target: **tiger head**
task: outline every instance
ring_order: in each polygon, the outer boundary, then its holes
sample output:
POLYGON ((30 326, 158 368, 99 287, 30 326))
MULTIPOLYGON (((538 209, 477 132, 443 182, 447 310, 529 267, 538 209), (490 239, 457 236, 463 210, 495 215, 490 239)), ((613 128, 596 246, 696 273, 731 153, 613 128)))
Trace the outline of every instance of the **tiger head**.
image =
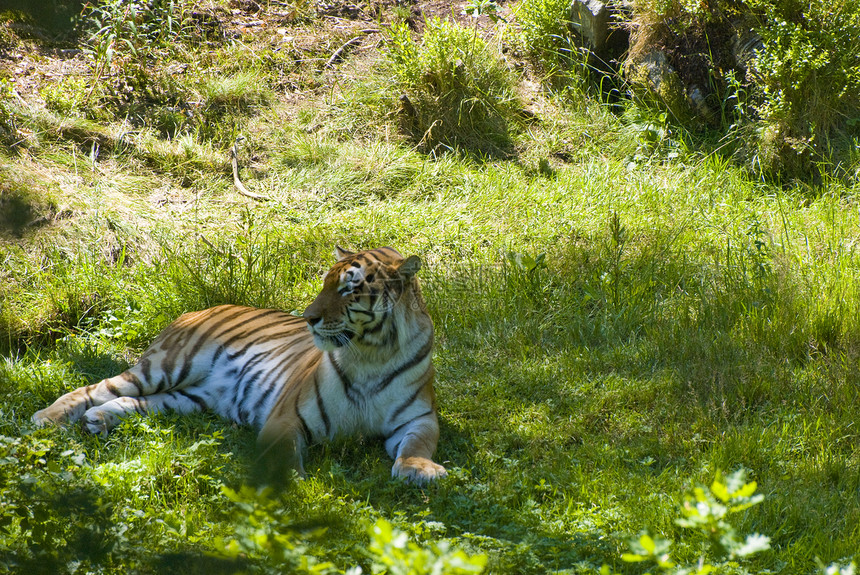
POLYGON ((341 347, 360 348, 379 348, 395 346, 401 339, 411 337, 409 319, 417 314, 423 318, 419 320, 422 329, 429 320, 415 275, 421 267, 421 259, 415 255, 405 258, 393 248, 386 247, 354 253, 337 247, 338 261, 325 276, 321 292, 303 313, 317 346, 324 351, 332 351, 341 347))

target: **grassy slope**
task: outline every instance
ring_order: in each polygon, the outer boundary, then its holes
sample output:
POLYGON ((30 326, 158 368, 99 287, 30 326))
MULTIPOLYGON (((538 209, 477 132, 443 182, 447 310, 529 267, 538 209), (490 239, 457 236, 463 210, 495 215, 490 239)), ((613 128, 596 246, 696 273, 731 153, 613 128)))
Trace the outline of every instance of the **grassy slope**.
MULTIPOLYGON (((519 139, 517 159, 484 163, 452 157, 431 160, 394 136, 351 136, 337 110, 367 69, 366 53, 333 72, 319 72, 320 58, 286 74, 294 86, 335 86, 306 94, 297 109, 284 94, 280 63, 256 68, 271 92, 245 85, 253 105, 230 118, 249 139, 253 168, 242 172, 248 186, 275 199, 257 204, 234 193, 225 159, 229 133, 166 140, 142 133, 114 155, 108 145, 119 124, 84 125, 80 133, 33 106, 20 112, 39 145, 0 154, 4 194, 30 198, 37 210, 64 216, 0 244, 0 325, 5 351, 0 370, 0 435, 48 446, 47 464, 18 460, 3 467, 6 478, 73 470, 79 487, 99 502, 92 513, 55 506, 52 521, 75 525, 57 554, 82 554, 108 571, 168 569, 174 560, 205 568, 204 558, 182 554, 210 550, 249 519, 223 496, 218 486, 240 484, 252 456, 253 433, 205 416, 132 419, 104 441, 70 430, 33 430, 28 416, 64 391, 114 373, 132 361, 159 329, 180 312, 226 301, 299 310, 311 299, 336 243, 352 249, 388 244, 425 258, 424 287, 439 335, 436 357, 442 433, 439 454, 452 476, 424 490, 391 481, 383 448, 371 439, 311 448, 307 468, 311 477, 283 497, 296 518, 321 517, 330 527, 323 539, 306 534, 312 553, 342 567, 367 561, 361 551, 366 521, 385 516, 423 541, 443 536, 490 555, 491 572, 519 573, 598 568, 603 562, 635 574, 618 559, 626 537, 648 527, 673 540, 683 533, 673 522, 682 492, 696 482, 710 482, 716 471, 747 467, 768 499, 743 517, 741 529, 772 535, 774 550, 759 556, 753 568, 788 573, 811 572, 816 556, 826 562, 853 557, 860 545, 860 479, 855 421, 859 411, 857 210, 853 191, 834 184, 815 189, 781 189, 749 180, 732 166, 690 154, 668 161, 628 163, 638 136, 596 104, 583 99, 566 108, 541 96, 543 121, 519 139), (74 550, 74 533, 95 529, 99 520, 129 527, 99 533, 116 547, 100 554, 74 550), (546 254, 547 266, 530 272, 510 262, 507 253, 546 254), (99 157, 92 162, 92 134, 104 134, 99 157)), ((249 49, 224 46, 207 63, 214 77, 267 60, 263 41, 249 49)), ((318 28, 319 45, 337 48, 344 39, 318 28)), ((692 537, 680 551, 694 557, 700 541, 692 537)))

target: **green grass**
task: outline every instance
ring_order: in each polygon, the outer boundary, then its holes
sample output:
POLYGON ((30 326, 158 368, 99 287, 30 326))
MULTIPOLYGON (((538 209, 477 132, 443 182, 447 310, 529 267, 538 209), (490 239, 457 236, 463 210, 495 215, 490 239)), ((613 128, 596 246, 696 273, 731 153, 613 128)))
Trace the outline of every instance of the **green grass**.
MULTIPOLYGON (((674 556, 691 564, 699 557, 705 538, 674 523, 684 492, 725 472, 746 468, 766 500, 736 517, 738 532, 769 534, 772 548, 743 562, 750 572, 811 573, 818 563, 858 560, 860 503, 857 440, 860 293, 856 190, 836 181, 790 189, 764 183, 719 158, 647 148, 643 135, 593 101, 561 106, 558 96, 542 96, 542 116, 516 139, 513 156, 485 162, 470 154, 422 154, 384 114, 361 128, 344 116, 348 99, 377 88, 354 75, 346 62, 325 93, 311 94, 298 111, 282 101, 272 76, 211 77, 206 100, 223 102, 251 142, 242 152, 244 182, 272 200, 256 203, 235 193, 225 155, 233 124, 173 137, 145 127, 128 140, 116 137, 123 118, 78 122, 16 108, 18 126, 33 133, 25 149, 0 151, 2 181, 41 197, 37 209, 68 214, 23 232, 0 229, 0 509, 0 565, 14 572, 142 572, 289 572, 301 555, 373 573, 368 526, 387 519, 425 549, 445 538, 470 554, 486 553, 489 573, 597 573, 604 563, 622 574, 646 571, 620 558, 643 529, 675 542, 674 556), (435 357, 442 434, 437 457, 451 473, 436 485, 420 489, 391 479, 389 458, 374 438, 350 438, 308 449, 308 479, 269 499, 240 491, 254 460, 254 432, 206 415, 130 418, 106 439, 84 435, 78 428, 35 430, 28 418, 65 391, 116 373, 131 364, 163 326, 182 312, 225 302, 303 310, 321 286, 321 274, 333 263, 335 243, 351 250, 387 244, 424 259, 421 279, 438 335, 435 357)), ((202 86, 192 74, 181 88, 193 94, 202 86)))

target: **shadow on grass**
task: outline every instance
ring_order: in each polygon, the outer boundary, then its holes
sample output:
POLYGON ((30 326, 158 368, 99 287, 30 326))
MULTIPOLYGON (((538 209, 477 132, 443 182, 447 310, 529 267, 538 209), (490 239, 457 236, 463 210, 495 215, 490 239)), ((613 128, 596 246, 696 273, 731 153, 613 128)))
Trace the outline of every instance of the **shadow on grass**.
POLYGON ((165 575, 173 575, 179 573, 186 575, 231 575, 237 573, 247 573, 251 566, 251 562, 242 558, 226 558, 187 551, 161 555, 153 563, 153 572, 165 575))
POLYGON ((83 7, 87 3, 83 0, 43 0, 36 2, 29 0, 4 0, 0 9, 16 12, 28 16, 23 21, 34 26, 36 30, 35 35, 42 38, 46 32, 52 36, 68 36, 75 31, 78 17, 83 7))

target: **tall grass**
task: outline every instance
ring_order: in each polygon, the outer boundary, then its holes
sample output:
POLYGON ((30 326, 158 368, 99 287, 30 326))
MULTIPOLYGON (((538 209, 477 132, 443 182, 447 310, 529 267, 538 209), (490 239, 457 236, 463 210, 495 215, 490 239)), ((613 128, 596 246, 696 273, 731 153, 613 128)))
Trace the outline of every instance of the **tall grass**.
MULTIPOLYGON (((743 178, 730 180, 711 165, 632 172, 598 164, 561 169, 556 180, 528 180, 517 166, 463 166, 461 185, 417 203, 404 191, 423 184, 412 181, 391 184, 400 192, 366 197, 363 205, 324 204, 291 223, 262 217, 270 208, 257 206, 210 237, 204 219, 189 222, 211 245, 180 232, 155 261, 114 268, 79 262, 57 276, 62 283, 77 274, 103 278, 92 288, 103 301, 91 324, 78 322, 61 344, 32 343, 34 353, 22 355, 1 376, 12 410, 6 434, 24 428, 30 412, 65 388, 104 377, 169 319, 163 314, 227 301, 299 309, 314 296, 333 238, 352 238, 352 247, 388 243, 425 257, 424 288, 439 336, 436 360, 443 432, 440 454, 453 476, 431 491, 429 504, 389 483, 385 453, 371 439, 314 447, 309 455, 311 481, 290 495, 289 505, 330 516, 351 508, 357 517, 395 517, 423 542, 444 534, 471 549, 488 552, 492 571, 524 573, 575 568, 593 572, 605 561, 625 570, 616 559, 623 537, 647 525, 673 535, 671 491, 682 491, 686 476, 706 481, 713 469, 743 465, 753 471, 769 499, 740 523, 773 535, 775 552, 757 560, 763 569, 788 556, 798 561, 811 549, 829 560, 848 554, 852 539, 826 517, 856 511, 857 499, 845 494, 852 484, 851 414, 856 412, 852 311, 858 305, 854 280, 831 278, 833 269, 850 278, 857 258, 838 240, 851 219, 832 195, 806 204, 784 192, 767 199, 743 178), (627 193, 606 189, 605 178, 627 177, 627 193), (311 227, 324 213, 328 221, 324 234, 311 227), (821 516, 799 513, 796 505, 823 510, 821 516), (144 338, 131 337, 137 325, 145 326, 144 338), (819 477, 834 485, 822 495, 819 477)), ((212 417, 131 419, 102 447, 90 473, 104 484, 99 496, 143 515, 110 510, 110 516, 166 547, 203 548, 232 528, 212 515, 225 507, 216 486, 240 478, 254 433, 229 429, 212 417), (188 510, 184 521, 175 512, 184 505, 188 510)), ((361 520, 332 524, 327 542, 309 539, 308 553, 344 564, 363 561, 351 544, 363 529, 361 520)), ((347 163, 317 167, 317 183, 335 182, 353 168, 347 163)), ((39 432, 46 439, 63 432, 88 455, 99 446, 96 439, 57 430, 39 432)), ((54 289, 48 275, 36 276, 31 290, 41 298, 54 289)), ((122 565, 140 561, 123 542, 112 557, 122 565)), ((680 557, 693 557, 697 550, 679 545, 680 557)), ((24 302, 23 292, 15 290, 6 298, 24 302)), ((280 165, 295 167, 302 154, 280 165)))
POLYGON ((546 1, 534 0, 520 0, 515 7, 516 22, 520 31, 520 41, 524 50, 541 66, 543 72, 548 76, 564 75, 564 70, 574 64, 584 64, 584 58, 580 53, 571 34, 571 3, 557 0, 546 1))

